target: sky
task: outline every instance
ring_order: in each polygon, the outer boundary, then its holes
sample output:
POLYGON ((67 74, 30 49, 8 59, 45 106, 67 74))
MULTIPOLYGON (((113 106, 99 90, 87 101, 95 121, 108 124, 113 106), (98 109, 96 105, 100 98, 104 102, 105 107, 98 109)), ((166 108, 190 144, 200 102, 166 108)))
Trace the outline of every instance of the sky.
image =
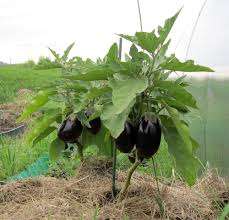
MULTIPOLYGON (((41 56, 51 56, 47 48, 50 47, 61 53, 70 43, 75 42, 76 45, 72 51, 72 55, 92 58, 103 57, 111 44, 118 41, 117 33, 133 34, 140 29, 138 13, 136 0, 65 0, 0 0, 0 61, 15 63, 23 62, 29 59, 37 60, 41 56)), ((219 69, 225 69, 229 70, 229 0, 208 0, 199 20, 192 42, 188 58, 196 60, 198 63, 219 69)), ((142 14, 143 26, 143 31, 151 31, 156 27, 163 24, 165 19, 172 16, 182 7, 184 7, 171 33, 172 43, 169 51, 175 52, 180 59, 184 59, 191 32, 199 12, 204 0, 140 0, 142 14)), ((123 45, 124 52, 128 52, 129 44, 124 40, 123 45)))

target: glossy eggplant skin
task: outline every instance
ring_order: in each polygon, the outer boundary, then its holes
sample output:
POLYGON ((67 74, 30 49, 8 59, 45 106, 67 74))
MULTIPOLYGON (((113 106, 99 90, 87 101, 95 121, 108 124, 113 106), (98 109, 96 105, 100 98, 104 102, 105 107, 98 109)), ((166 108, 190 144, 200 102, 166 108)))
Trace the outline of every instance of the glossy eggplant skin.
POLYGON ((158 119, 157 118, 155 123, 151 120, 144 118, 143 117, 140 121, 137 133, 137 136, 136 147, 139 159, 144 159, 144 158, 148 159, 152 157, 158 150, 160 145, 161 139, 161 128, 160 123, 158 119))
POLYGON ((115 141, 116 147, 123 153, 127 153, 131 152, 131 151, 136 143, 136 130, 134 126, 133 126, 131 122, 126 121, 124 125, 124 129, 123 131, 115 141))
MULTIPOLYGON (((100 131, 101 127, 101 121, 100 117, 98 117, 90 121, 89 122, 90 127, 86 127, 89 132, 95 135, 100 131)), ((89 108, 86 112, 85 110, 85 114, 88 119, 93 113, 94 112, 90 109, 89 108)))
POLYGON ((101 127, 101 120, 99 117, 94 119, 90 121, 89 120, 90 127, 91 125, 90 129, 88 126, 87 129, 88 131, 95 135, 100 131, 101 127))
POLYGON ((67 119, 63 121, 58 131, 58 137, 66 143, 75 143, 77 139, 78 138, 79 138, 82 132, 83 128, 82 124, 81 123, 77 118, 75 119, 67 118, 67 119))

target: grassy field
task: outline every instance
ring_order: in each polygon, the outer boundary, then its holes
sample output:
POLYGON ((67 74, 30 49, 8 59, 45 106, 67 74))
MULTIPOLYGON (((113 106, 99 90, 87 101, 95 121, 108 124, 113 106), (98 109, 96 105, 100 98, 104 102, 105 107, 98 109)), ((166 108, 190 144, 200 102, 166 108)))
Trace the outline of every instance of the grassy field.
MULTIPOLYGON (((229 90, 229 85, 228 81, 205 80, 201 81, 195 80, 191 80, 192 84, 190 90, 194 95, 197 98, 200 109, 187 117, 190 123, 192 134, 198 140, 201 145, 199 152, 200 159, 204 162, 209 161, 211 166, 219 168, 222 173, 228 175, 229 171, 229 162, 227 158, 229 154, 229 149, 227 145, 229 141, 229 137, 227 134, 229 127, 229 115, 227 111, 229 108, 229 103, 227 102, 227 98, 229 90), (204 130, 204 124, 206 124, 205 129, 207 130, 204 130)), ((28 89, 37 90, 42 87, 47 85, 60 76, 60 72, 58 69, 40 70, 36 70, 26 67, 23 65, 9 65, 0 67, 0 103, 15 101, 16 103, 17 91, 20 89, 28 89)), ((45 140, 34 148, 32 148, 25 143, 24 138, 19 139, 5 139, 0 141, 0 180, 5 179, 19 172, 34 161, 41 155, 48 152, 49 139, 45 140)), ((165 144, 162 144, 160 151, 155 158, 158 172, 161 176, 170 176, 171 174, 172 161, 166 150, 165 144)), ((120 169, 124 169, 128 167, 128 158, 124 155, 120 154, 118 157, 118 165, 120 169)), ((150 166, 147 168, 143 166, 138 169, 143 172, 152 173, 152 162, 150 162, 150 166)), ((73 163, 68 163, 67 168, 69 173, 72 173, 73 167, 76 165, 73 163)), ((88 152, 89 154, 93 152, 88 152)))
POLYGON ((48 85, 51 82, 56 79, 60 76, 60 72, 59 69, 37 70, 32 69, 22 64, 17 64, 19 65, 10 65, 0 66, 0 104, 6 102, 13 100, 16 95, 18 90, 21 89, 27 89, 38 90, 40 87, 48 85))

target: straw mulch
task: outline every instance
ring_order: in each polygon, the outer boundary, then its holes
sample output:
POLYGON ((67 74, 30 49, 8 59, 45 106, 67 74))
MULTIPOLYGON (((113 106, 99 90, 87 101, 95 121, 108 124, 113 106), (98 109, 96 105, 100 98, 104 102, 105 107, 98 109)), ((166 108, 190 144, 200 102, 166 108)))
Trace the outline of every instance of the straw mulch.
MULTIPOLYGON (((215 219, 218 214, 218 206, 228 202, 229 192, 226 183, 214 172, 210 171, 191 188, 186 186, 181 182, 176 182, 171 185, 163 183, 159 184, 162 208, 160 209, 158 203, 155 198, 157 191, 156 183, 152 176, 144 175, 137 173, 134 174, 126 199, 121 203, 116 203, 112 197, 111 192, 111 163, 109 162, 91 160, 82 165, 78 170, 76 176, 67 180, 48 177, 43 177, 10 183, 0 186, 0 219, 78 219, 128 219, 144 220, 151 219, 215 219), (164 214, 161 213, 164 208, 164 214)), ((126 172, 118 172, 118 176, 117 180, 119 189, 125 180, 126 172)))

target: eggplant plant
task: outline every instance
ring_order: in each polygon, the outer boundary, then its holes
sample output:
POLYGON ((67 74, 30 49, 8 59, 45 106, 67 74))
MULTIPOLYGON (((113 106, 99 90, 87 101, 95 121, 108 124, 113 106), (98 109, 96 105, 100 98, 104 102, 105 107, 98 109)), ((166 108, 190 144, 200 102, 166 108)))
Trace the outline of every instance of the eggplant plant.
MULTIPOLYGON (((56 158, 64 148, 64 142, 74 142, 84 148, 88 145, 88 141, 95 142, 101 150, 108 149, 107 152, 111 152, 109 149, 113 140, 120 152, 127 154, 133 164, 129 171, 126 182, 119 195, 119 202, 123 199, 130 184, 132 174, 142 161, 152 158, 159 148, 162 136, 167 143, 169 152, 175 160, 175 169, 189 185, 194 185, 198 168, 200 163, 195 154, 199 144, 190 136, 189 126, 182 116, 193 109, 197 109, 196 99, 187 90, 189 83, 185 82, 183 76, 175 79, 168 77, 175 71, 188 72, 213 72, 210 68, 196 64, 191 60, 183 62, 176 58, 175 54, 167 55, 167 50, 170 44, 169 34, 180 11, 165 21, 164 25, 150 32, 137 32, 133 35, 120 34, 119 36, 131 43, 130 49, 124 60, 120 60, 118 56, 118 46, 115 42, 110 48, 105 57, 94 62, 89 59, 83 61, 80 57, 73 58, 68 66, 67 56, 64 56, 63 68, 61 80, 57 80, 51 87, 41 91, 27 107, 22 114, 20 120, 24 120, 47 103, 52 102, 55 107, 47 110, 43 116, 37 122, 29 135, 29 140, 36 143, 52 133, 57 132, 59 124, 63 123, 56 138, 50 145, 50 156, 56 158), (75 118, 69 122, 69 117, 75 118)), ((58 60, 60 56, 51 50, 58 60)), ((69 48, 64 52, 69 54, 69 48)))

